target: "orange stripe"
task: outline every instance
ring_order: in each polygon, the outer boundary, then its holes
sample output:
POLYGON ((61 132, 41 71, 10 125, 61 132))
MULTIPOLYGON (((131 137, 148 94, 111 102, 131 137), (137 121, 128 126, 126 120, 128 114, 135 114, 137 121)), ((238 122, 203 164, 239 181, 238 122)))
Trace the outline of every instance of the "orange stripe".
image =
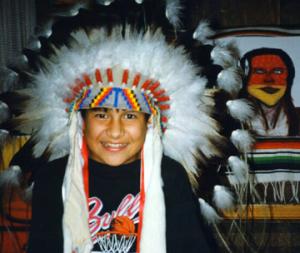
POLYGON ((103 83, 101 74, 100 69, 96 69, 95 73, 96 81, 102 83, 103 83))
POLYGON ((149 79, 145 81, 142 86, 142 89, 147 90, 149 85, 151 84, 152 80, 149 79))
POLYGON ((128 100, 128 101, 130 104, 133 110, 137 110, 138 108, 135 104, 133 100, 135 99, 131 97, 133 96, 132 95, 128 89, 124 89, 124 92, 128 100))
POLYGON ((141 166, 140 185, 140 198, 139 217, 138 233, 137 238, 137 253, 140 253, 140 245, 141 235, 143 223, 143 214, 145 202, 145 194, 144 175, 144 149, 143 147, 141 154, 141 166))
POLYGON ((160 84, 158 81, 156 82, 152 85, 151 84, 151 88, 150 86, 149 89, 152 93, 158 86, 159 88, 160 84))
POLYGON ((124 70, 122 80, 122 84, 127 84, 128 80, 129 72, 126 68, 126 70, 124 70))
POLYGON ((267 141, 265 142, 259 142, 255 143, 254 148, 255 149, 300 149, 300 142, 292 142, 294 141, 289 142, 275 141, 276 142, 267 141))
POLYGON ((154 97, 158 97, 164 94, 165 92, 165 90, 163 89, 159 89, 161 90, 155 91, 153 93, 154 97))
POLYGON ((141 76, 140 74, 137 74, 134 79, 132 87, 133 86, 134 87, 138 86, 139 82, 140 82, 141 76))
POLYGON ((170 109, 170 105, 166 104, 162 105, 159 105, 160 110, 166 110, 170 109))
POLYGON ((88 152, 84 136, 83 135, 82 142, 82 151, 81 149, 83 159, 84 161, 83 170, 82 168, 83 177, 84 189, 87 201, 87 205, 88 205, 89 191, 89 178, 88 161, 88 152))
POLYGON ((86 84, 89 86, 93 83, 92 82, 87 74, 83 74, 83 78, 84 78, 86 84))
POLYGON ((113 83, 113 75, 112 70, 113 69, 109 68, 105 71, 107 72, 108 81, 109 83, 113 83))
POLYGON ((164 96, 162 97, 158 97, 156 98, 158 102, 165 102, 170 100, 169 96, 164 96))

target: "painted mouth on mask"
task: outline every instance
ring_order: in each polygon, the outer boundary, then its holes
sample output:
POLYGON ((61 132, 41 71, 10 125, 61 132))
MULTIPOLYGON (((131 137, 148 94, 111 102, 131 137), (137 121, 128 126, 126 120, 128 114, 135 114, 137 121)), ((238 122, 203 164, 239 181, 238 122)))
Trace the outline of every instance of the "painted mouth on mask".
POLYGON ((260 89, 266 93, 271 94, 277 93, 280 89, 271 87, 270 87, 265 87, 260 89))

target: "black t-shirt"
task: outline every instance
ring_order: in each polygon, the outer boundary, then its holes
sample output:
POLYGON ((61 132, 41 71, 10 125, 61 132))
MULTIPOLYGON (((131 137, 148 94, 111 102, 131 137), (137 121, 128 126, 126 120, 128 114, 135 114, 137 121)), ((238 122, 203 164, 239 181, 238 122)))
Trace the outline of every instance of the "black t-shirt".
POLYGON ((128 249, 127 253, 136 252, 136 240, 139 218, 140 188, 140 160, 137 160, 131 163, 122 165, 117 167, 113 167, 98 163, 90 159, 89 164, 89 216, 90 230, 94 246, 94 252, 101 252, 113 242, 115 246, 119 243, 119 247, 125 247, 128 249))
MULTIPOLYGON (((162 164, 162 177, 164 185, 163 189, 166 209, 166 233, 167 253, 199 253, 218 252, 217 248, 211 233, 201 220, 198 200, 193 193, 186 173, 180 164, 167 157, 163 157, 162 164)), ((33 192, 31 232, 29 242, 28 253, 63 253, 62 215, 63 217, 62 185, 67 159, 68 158, 62 158, 49 163, 37 173, 34 179, 35 184, 33 192)), ((132 194, 132 198, 136 197, 139 192, 139 161, 126 165, 121 171, 121 168, 104 168, 100 171, 97 163, 90 161, 89 167, 90 173, 90 197, 97 196, 103 203, 103 208, 100 213, 100 216, 106 212, 110 213, 116 209, 127 194, 132 194)), ((107 231, 112 229, 111 224, 107 226, 107 231)), ((139 218, 135 214, 133 219, 139 218)))

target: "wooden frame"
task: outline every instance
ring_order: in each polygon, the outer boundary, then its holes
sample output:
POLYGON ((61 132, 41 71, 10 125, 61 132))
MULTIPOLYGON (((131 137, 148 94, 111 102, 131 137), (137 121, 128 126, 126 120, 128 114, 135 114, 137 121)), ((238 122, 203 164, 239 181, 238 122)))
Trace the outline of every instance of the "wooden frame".
POLYGON ((248 208, 244 205, 240 211, 227 211, 223 213, 225 219, 266 219, 287 220, 291 220, 300 219, 300 204, 273 204, 269 205, 265 204, 257 204, 253 205, 249 205, 248 208))

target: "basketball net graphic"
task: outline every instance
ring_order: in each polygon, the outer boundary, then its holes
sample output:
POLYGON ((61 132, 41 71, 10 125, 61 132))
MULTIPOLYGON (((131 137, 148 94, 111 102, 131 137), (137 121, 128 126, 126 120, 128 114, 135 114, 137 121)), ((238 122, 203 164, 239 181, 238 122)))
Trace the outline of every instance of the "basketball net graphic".
POLYGON ((104 253, 128 253, 135 241, 136 241, 137 233, 135 233, 135 226, 132 220, 131 220, 126 216, 119 216, 112 220, 111 226, 111 230, 97 233, 97 242, 99 246, 100 250, 99 252, 104 253))

